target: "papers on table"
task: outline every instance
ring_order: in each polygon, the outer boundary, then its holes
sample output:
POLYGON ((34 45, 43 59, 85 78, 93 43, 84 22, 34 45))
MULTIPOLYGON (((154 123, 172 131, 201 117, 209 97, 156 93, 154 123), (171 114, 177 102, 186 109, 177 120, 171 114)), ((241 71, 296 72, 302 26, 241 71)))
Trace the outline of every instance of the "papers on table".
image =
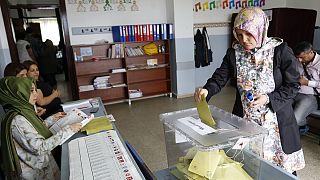
POLYGON ((92 106, 90 102, 90 99, 86 99, 88 100, 82 100, 74 101, 62 104, 61 105, 65 113, 66 112, 67 112, 75 108, 80 109, 80 110, 83 109, 91 108, 92 106))
POLYGON ((55 134, 59 131, 64 127, 67 125, 69 125, 75 123, 79 123, 88 118, 88 114, 87 116, 85 113, 78 109, 72 109, 72 110, 68 112, 65 116, 59 119, 56 123, 52 125, 49 129, 53 134, 55 134))
POLYGON ((112 114, 109 114, 105 116, 107 117, 109 121, 114 122, 116 121, 112 114))
MULTIPOLYGON (((86 118, 82 121, 81 122, 81 126, 83 127, 91 121, 94 117, 94 115, 92 114, 86 118)), ((61 145, 76 133, 73 133, 71 134, 67 137, 61 141, 59 145, 61 145)))
POLYGON ((109 131, 103 132, 80 138, 71 141, 68 145, 69 150, 70 172, 69 180, 77 180, 81 179, 86 180, 117 180, 130 179, 137 180, 142 179, 117 134, 113 129, 109 131))

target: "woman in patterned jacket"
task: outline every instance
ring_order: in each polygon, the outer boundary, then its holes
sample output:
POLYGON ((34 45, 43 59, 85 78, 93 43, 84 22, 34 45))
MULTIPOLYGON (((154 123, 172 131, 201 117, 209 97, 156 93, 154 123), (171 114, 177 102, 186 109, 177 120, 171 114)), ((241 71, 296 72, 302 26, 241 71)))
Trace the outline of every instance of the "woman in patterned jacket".
POLYGON ((58 113, 48 118, 43 122, 36 114, 34 107, 37 97, 36 87, 32 79, 23 77, 6 77, 0 80, 0 102, 7 111, 6 115, 1 124, 1 157, 2 155, 1 165, 7 179, 60 179, 60 171, 51 153, 52 150, 71 134, 80 130, 81 124, 79 123, 68 125, 61 129, 57 134, 53 135, 48 128, 50 126, 62 116, 62 114, 58 113))
POLYGON ((258 154, 265 159, 283 168, 287 171, 296 175, 296 171, 304 168, 305 164, 303 152, 301 148, 300 139, 298 128, 292 108, 292 101, 299 89, 299 74, 297 68, 297 61, 291 49, 280 38, 271 38, 267 37, 268 23, 267 17, 261 9, 256 7, 249 7, 241 10, 235 19, 233 31, 235 37, 237 41, 233 43, 232 48, 228 49, 221 65, 208 80, 204 87, 199 89, 195 93, 195 99, 198 103, 204 94, 207 101, 224 87, 228 80, 232 78, 236 79, 237 85, 236 101, 233 110, 234 114, 244 118, 245 120, 254 122, 266 128, 269 131, 262 141, 255 141, 251 142, 249 148, 254 152, 258 154))

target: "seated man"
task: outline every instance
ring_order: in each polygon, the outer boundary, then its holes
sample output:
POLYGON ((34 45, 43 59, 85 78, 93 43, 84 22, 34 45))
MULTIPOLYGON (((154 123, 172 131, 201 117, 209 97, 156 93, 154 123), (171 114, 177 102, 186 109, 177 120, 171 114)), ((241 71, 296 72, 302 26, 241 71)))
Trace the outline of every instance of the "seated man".
POLYGON ((301 134, 305 134, 308 130, 306 117, 313 111, 317 110, 318 106, 316 96, 320 90, 320 56, 313 50, 312 45, 308 42, 301 42, 293 48, 294 53, 297 58, 300 62, 298 66, 300 74, 300 81, 301 87, 297 95, 294 100, 294 111, 297 123, 300 127, 301 134))

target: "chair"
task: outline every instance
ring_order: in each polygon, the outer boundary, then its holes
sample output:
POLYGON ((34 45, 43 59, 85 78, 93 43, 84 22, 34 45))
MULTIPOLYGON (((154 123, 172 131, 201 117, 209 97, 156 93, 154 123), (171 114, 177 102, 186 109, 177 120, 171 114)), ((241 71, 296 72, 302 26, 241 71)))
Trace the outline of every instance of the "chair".
MULTIPOLYGON (((310 133, 311 132, 320 136, 320 110, 315 110, 317 111, 312 112, 307 118, 308 125, 310 129, 310 133)), ((319 146, 320 144, 320 138, 319 140, 319 146)))
MULTIPOLYGON (((320 136, 320 110, 317 110, 313 112, 307 117, 308 123, 308 125, 310 129, 310 133, 311 132, 320 136)), ((320 50, 316 50, 317 53, 320 54, 320 50)), ((320 144, 320 139, 319 141, 319 146, 320 144)))

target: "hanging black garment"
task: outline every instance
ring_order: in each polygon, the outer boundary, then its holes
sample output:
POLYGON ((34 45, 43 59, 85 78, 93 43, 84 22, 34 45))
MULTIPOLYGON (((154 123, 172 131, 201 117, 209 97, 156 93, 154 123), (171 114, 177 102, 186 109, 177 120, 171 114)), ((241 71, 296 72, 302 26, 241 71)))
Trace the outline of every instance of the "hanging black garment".
POLYGON ((195 49, 194 53, 195 57, 195 67, 198 68, 201 66, 204 67, 209 65, 212 60, 212 52, 209 37, 207 33, 206 27, 205 26, 202 30, 202 32, 198 29, 195 36, 194 35, 195 49))
POLYGON ((194 37, 194 55, 195 63, 195 67, 198 68, 201 66, 201 61, 203 61, 204 57, 204 38, 200 30, 201 29, 198 29, 194 37))
POLYGON ((202 35, 204 40, 204 61, 202 66, 206 66, 211 64, 209 63, 213 61, 212 57, 212 53, 209 37, 207 32, 206 27, 203 27, 202 31, 202 35))

